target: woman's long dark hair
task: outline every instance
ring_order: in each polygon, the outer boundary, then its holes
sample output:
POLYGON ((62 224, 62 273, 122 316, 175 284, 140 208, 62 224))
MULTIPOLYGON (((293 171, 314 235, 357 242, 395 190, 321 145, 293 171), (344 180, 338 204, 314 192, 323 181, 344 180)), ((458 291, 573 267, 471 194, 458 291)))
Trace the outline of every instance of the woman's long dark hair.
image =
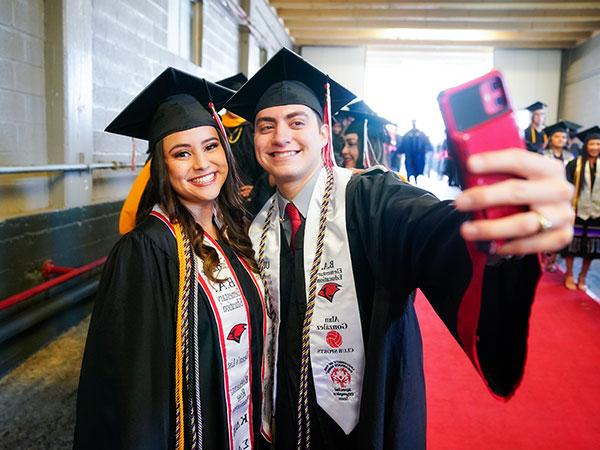
MULTIPOLYGON (((204 231, 200 225, 196 223, 191 213, 181 202, 171 186, 163 152, 163 144, 162 140, 155 144, 152 154, 152 160, 150 178, 142 197, 136 218, 138 224, 147 217, 155 204, 159 204, 173 223, 180 223, 184 232, 191 242, 195 252, 203 261, 205 274, 212 282, 224 282, 214 276, 219 262, 218 254, 213 248, 203 244, 204 231)), ((254 272, 258 271, 251 242, 247 232, 250 221, 240 194, 240 188, 242 184, 238 175, 232 152, 228 142, 217 129, 219 140, 225 152, 228 168, 228 174, 216 201, 217 218, 221 223, 220 233, 221 237, 249 266, 254 272)))
POLYGON ((600 140, 600 134, 593 133, 586 137, 582 150, 582 153, 584 157, 584 158, 588 159, 589 158, 588 149, 588 145, 591 140, 600 140))

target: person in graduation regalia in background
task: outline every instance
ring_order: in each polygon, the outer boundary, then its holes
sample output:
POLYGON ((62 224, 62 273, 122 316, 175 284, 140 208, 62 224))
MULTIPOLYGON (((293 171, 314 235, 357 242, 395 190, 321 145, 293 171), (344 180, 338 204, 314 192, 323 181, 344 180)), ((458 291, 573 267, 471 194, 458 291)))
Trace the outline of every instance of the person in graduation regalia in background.
POLYGON ((356 119, 344 132, 344 146, 341 153, 343 161, 342 167, 349 169, 367 169, 378 164, 368 138, 367 124, 366 120, 356 119))
POLYGON ((338 112, 335 117, 342 119, 348 117, 352 117, 354 122, 359 121, 366 125, 368 141, 371 152, 372 165, 379 164, 389 167, 388 155, 384 148, 387 141, 389 141, 389 137, 385 127, 392 122, 380 116, 362 100, 352 103, 338 112))
MULTIPOLYGON (((269 182, 268 175, 257 162, 254 152, 253 141, 253 125, 244 119, 229 111, 225 111, 221 118, 227 134, 227 138, 234 157, 242 184, 241 193, 247 202, 246 206, 252 216, 256 214, 265 202, 274 192, 274 188, 269 182)), ((242 72, 235 75, 215 82, 236 92, 248 79, 242 72)))
POLYGON ((407 174, 409 181, 413 178, 413 182, 416 182, 418 176, 424 173, 426 158, 427 153, 433 150, 431 143, 427 135, 416 127, 416 120, 412 120, 412 127, 401 139, 397 147, 397 153, 405 154, 405 162, 407 174))
POLYGON ((531 113, 531 122, 529 127, 524 132, 524 138, 527 150, 541 154, 547 144, 548 138, 543 131, 546 115, 546 109, 547 105, 539 101, 537 101, 525 108, 531 113))
POLYGON ((567 164, 566 169, 566 179, 575 186, 575 195, 573 199, 573 207, 576 216, 574 224, 574 237, 571 243, 561 252, 565 259, 566 266, 565 279, 565 287, 570 290, 579 289, 585 291, 587 288, 586 279, 592 260, 600 258, 600 171, 598 160, 600 153, 600 127, 594 126, 581 132, 576 136, 584 143, 583 154, 567 164), (581 270, 575 283, 573 275, 573 266, 574 256, 583 258, 581 270))
POLYGON ((274 385, 274 448, 279 449, 425 449, 426 421, 421 338, 411 294, 420 287, 495 396, 507 398, 515 392, 523 372, 530 309, 540 271, 536 252, 560 248, 570 240, 572 213, 569 202, 572 191, 559 164, 516 148, 477 156, 469 161, 470 171, 510 173, 523 178, 464 191, 454 204, 437 200, 432 194, 400 181, 394 173, 375 168, 359 174, 331 166, 329 116, 355 97, 352 93, 291 51, 283 48, 230 99, 225 107, 255 123, 254 144, 258 162, 275 178, 277 190, 255 219, 249 231, 269 297, 268 315, 272 318, 275 347, 265 350, 276 368, 274 385), (468 221, 469 211, 515 202, 516 197, 536 209, 493 221, 468 221), (476 250, 475 241, 510 239, 493 258, 476 250))
POLYGON ((141 199, 135 187, 125 206, 133 213, 120 221, 121 231, 126 233, 113 248, 104 267, 88 333, 78 391, 74 449, 213 449, 264 448, 268 445, 261 432, 268 436, 269 430, 261 426, 261 408, 263 368, 262 350, 268 323, 265 319, 263 289, 257 274, 251 243, 244 229, 245 218, 239 193, 240 183, 229 147, 213 103, 219 107, 233 92, 169 67, 132 101, 105 130, 149 141, 150 161, 141 199))
MULTIPOLYGON (((567 148, 569 129, 567 125, 564 121, 546 127, 543 131, 548 140, 546 148, 542 151, 544 156, 561 162, 566 166, 568 162, 575 158, 567 148)), ((544 270, 554 273, 559 269, 556 263, 558 252, 544 252, 542 255, 542 259, 544 270)))
POLYGON ((546 127, 543 131, 549 140, 546 147, 543 151, 544 156, 561 161, 565 165, 575 157, 567 148, 569 132, 569 129, 564 121, 546 127))

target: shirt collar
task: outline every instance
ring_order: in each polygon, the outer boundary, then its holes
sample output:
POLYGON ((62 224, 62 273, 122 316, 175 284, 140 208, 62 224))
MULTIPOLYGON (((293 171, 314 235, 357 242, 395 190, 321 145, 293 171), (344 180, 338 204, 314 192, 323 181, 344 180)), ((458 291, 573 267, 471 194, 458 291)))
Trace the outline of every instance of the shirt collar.
POLYGON ((294 199, 290 200, 284 198, 282 194, 277 190, 277 198, 279 209, 280 217, 284 219, 286 204, 292 201, 296 207, 304 218, 306 218, 310 203, 311 198, 318 179, 321 172, 319 169, 304 186, 294 199))

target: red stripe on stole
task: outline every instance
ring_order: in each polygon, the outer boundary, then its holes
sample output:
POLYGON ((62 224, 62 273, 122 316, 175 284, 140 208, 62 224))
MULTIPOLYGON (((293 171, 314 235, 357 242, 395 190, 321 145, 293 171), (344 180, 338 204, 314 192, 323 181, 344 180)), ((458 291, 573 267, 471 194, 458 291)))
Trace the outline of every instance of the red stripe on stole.
POLYGON ((229 381, 227 369, 227 361, 224 335, 222 321, 220 316, 213 296, 206 282, 200 274, 198 274, 198 278, 209 300, 216 320, 219 337, 223 365, 223 369, 225 381, 225 396, 227 407, 227 419, 230 445, 230 449, 233 450, 233 434, 231 420, 231 402, 229 392, 229 381))

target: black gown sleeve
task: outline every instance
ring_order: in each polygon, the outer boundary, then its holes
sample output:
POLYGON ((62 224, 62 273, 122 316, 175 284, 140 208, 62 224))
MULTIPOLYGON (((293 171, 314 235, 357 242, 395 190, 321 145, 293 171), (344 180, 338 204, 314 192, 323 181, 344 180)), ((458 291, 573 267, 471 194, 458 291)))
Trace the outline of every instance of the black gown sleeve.
POLYGON ((540 271, 537 255, 515 258, 492 265, 485 254, 476 251, 474 245, 466 244, 459 233, 460 224, 467 219, 467 215, 456 210, 450 202, 440 202, 431 194, 402 182, 392 173, 379 173, 373 171, 357 177, 351 182, 353 209, 362 213, 358 219, 361 238, 375 282, 400 301, 416 288, 420 288, 437 313, 471 360, 494 394, 507 397, 513 393, 521 379, 525 357, 529 313, 540 271))
POLYGON ((174 326, 174 308, 177 292, 177 261, 173 259, 148 236, 136 229, 121 239, 110 254, 103 272, 90 325, 82 366, 78 395, 74 445, 74 449, 165 449, 173 447, 171 395, 174 391, 172 387, 174 326))
POLYGON ((575 174, 577 162, 578 157, 576 157, 568 163, 565 168, 565 172, 566 178, 571 184, 575 184, 575 174))

